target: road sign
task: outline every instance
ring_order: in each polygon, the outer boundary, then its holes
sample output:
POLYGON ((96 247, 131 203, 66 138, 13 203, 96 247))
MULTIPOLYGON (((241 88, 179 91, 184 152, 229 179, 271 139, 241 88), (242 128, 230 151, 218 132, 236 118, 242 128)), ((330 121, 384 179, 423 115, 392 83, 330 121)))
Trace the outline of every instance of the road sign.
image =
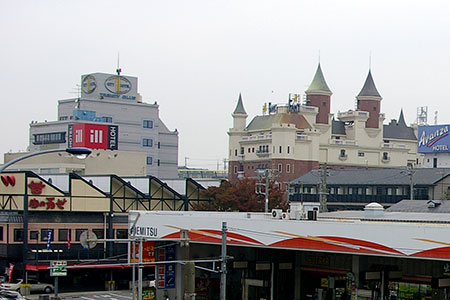
POLYGON ((95 247, 97 244, 97 238, 96 234, 92 231, 88 230, 90 231, 83 231, 80 236, 80 242, 83 248, 87 249, 91 249, 95 247))
POLYGON ((50 264, 50 276, 67 276, 67 261, 51 261, 50 264))

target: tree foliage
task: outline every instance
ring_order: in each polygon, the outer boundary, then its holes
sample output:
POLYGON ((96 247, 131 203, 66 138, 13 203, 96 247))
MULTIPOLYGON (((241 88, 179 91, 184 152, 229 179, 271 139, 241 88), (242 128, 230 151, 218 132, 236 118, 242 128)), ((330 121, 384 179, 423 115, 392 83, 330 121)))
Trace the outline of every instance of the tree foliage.
MULTIPOLYGON (((219 187, 210 187, 206 190, 202 192, 202 196, 211 200, 208 202, 204 202, 194 206, 194 210, 223 211, 259 212, 263 212, 265 207, 265 194, 257 194, 255 190, 256 181, 252 179, 244 179, 234 184, 223 180, 219 187)), ((278 184, 271 183, 269 186, 269 211, 274 208, 280 208, 287 209, 287 204, 286 197, 284 192, 280 190, 278 184)))

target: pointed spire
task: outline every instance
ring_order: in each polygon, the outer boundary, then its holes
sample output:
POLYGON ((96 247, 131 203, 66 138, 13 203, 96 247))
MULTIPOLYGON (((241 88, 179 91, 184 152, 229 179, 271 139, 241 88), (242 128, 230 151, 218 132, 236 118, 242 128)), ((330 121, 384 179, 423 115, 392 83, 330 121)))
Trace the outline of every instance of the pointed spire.
POLYGON ((381 100, 382 98, 377 90, 376 86, 375 85, 371 74, 371 70, 369 68, 369 72, 367 76, 366 80, 362 89, 358 95, 357 98, 364 97, 379 98, 373 100, 381 100))
POLYGON ((321 68, 320 61, 319 63, 315 75, 310 85, 306 91, 305 90, 306 94, 319 94, 332 96, 332 93, 327 84, 323 75, 321 68))
POLYGON ((243 105, 241 93, 240 92, 238 102, 234 112, 232 113, 235 114, 241 114, 246 115, 246 112, 243 105))
POLYGON ((404 119, 403 109, 402 108, 400 114, 397 124, 399 125, 397 126, 407 127, 406 123, 404 119))

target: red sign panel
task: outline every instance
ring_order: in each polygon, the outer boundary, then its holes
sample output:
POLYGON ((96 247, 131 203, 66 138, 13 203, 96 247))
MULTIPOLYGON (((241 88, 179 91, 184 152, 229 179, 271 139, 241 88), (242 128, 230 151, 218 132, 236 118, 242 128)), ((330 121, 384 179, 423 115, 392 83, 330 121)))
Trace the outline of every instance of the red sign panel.
POLYGON ((77 124, 69 125, 68 136, 68 148, 77 147, 84 147, 92 149, 103 149, 118 150, 118 126, 113 125, 109 125, 86 123, 79 123, 77 124))

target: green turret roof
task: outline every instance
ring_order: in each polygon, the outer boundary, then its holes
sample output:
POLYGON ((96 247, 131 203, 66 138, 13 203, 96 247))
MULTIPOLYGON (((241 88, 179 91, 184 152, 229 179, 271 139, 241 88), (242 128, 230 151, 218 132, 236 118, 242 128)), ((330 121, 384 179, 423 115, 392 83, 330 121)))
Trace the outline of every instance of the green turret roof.
POLYGON ((244 108, 242 100, 241 94, 240 92, 238 102, 234 112, 232 113, 235 114, 242 114, 246 115, 246 112, 244 108))
POLYGON ((332 93, 327 84, 324 78, 321 68, 320 63, 319 64, 314 77, 310 85, 306 91, 306 94, 315 93, 320 94, 331 95, 332 93))

